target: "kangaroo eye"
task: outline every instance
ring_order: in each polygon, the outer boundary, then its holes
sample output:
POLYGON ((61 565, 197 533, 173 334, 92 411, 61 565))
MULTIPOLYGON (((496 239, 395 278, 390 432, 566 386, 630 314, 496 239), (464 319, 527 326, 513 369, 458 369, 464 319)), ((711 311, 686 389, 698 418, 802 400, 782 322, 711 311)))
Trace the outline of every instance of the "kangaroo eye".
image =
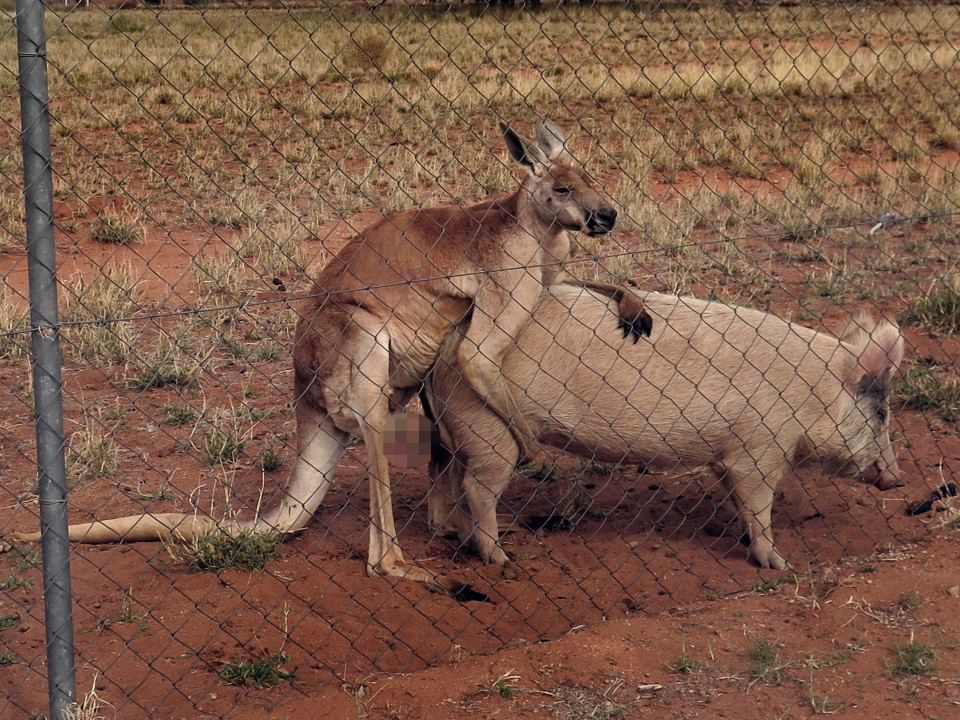
POLYGON ((554 192, 560 195, 568 195, 571 191, 569 187, 555 187, 554 192))
POLYGON ((887 419, 888 415, 887 409, 882 406, 877 409, 877 415, 881 423, 885 423, 887 419))

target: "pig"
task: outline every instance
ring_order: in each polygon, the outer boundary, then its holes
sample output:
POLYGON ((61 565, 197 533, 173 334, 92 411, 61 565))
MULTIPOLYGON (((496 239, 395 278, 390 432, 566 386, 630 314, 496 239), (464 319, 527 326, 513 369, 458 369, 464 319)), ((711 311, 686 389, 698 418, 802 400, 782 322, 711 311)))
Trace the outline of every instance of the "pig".
MULTIPOLYGON (((649 343, 635 344, 618 330, 612 300, 582 288, 557 284, 544 292, 529 322, 503 360, 502 372, 529 427, 538 429, 538 441, 598 461, 640 465, 652 470, 686 470, 707 466, 717 473, 730 493, 749 542, 749 555, 762 568, 786 569, 787 563, 775 546, 770 521, 775 490, 788 468, 818 460, 826 472, 855 476, 886 490, 900 483, 900 472, 889 434, 891 381, 903 358, 905 344, 897 325, 860 314, 838 338, 754 309, 694 298, 638 291, 655 329, 649 343)), ((438 422, 442 443, 430 466, 436 478, 428 497, 430 521, 435 527, 450 526, 489 563, 506 564, 508 559, 498 542, 496 506, 519 457, 517 446, 505 422, 460 379, 456 350, 461 332, 450 335, 424 391, 428 408, 438 422)))

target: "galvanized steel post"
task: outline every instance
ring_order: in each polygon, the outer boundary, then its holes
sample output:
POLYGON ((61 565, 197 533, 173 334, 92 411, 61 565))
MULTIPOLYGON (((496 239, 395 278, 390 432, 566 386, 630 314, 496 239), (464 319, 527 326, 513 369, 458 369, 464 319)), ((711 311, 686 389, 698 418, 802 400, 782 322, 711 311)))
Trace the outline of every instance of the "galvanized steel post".
POLYGON ((45 9, 42 0, 16 0, 26 223, 33 357, 33 369, 42 542, 50 717, 60 720, 66 707, 76 701, 75 669, 67 520, 63 417, 53 213, 53 201, 44 15, 45 9))

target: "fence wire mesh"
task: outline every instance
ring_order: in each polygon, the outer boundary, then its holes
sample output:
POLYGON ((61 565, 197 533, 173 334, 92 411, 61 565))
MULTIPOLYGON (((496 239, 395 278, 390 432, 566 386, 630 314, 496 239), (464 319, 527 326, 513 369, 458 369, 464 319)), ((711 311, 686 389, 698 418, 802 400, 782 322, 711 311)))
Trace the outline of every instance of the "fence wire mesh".
MULTIPOLYGON (((935 2, 790 5, 600 3, 522 6, 324 3, 313 4, 179 3, 49 5, 47 27, 70 514, 75 523, 143 513, 249 518, 280 503, 297 459, 293 349, 295 328, 315 291, 312 282, 353 236, 387 214, 415 208, 460 206, 511 193, 521 177, 502 140, 501 122, 532 138, 537 119, 550 118, 568 133, 567 147, 620 212, 613 233, 574 233, 566 272, 578 279, 744 306, 834 335, 863 311, 901 323, 907 355, 892 383, 891 430, 905 487, 885 493, 813 465, 787 473, 776 492, 773 523, 778 548, 795 568, 895 547, 926 534, 930 515, 908 515, 906 505, 939 491, 949 504, 960 404, 957 375, 958 275, 960 8, 935 2)), ((187 544, 146 542, 73 547, 72 559, 79 686, 95 685, 122 717, 235 715, 243 705, 269 711, 287 698, 373 672, 404 673, 448 660, 453 652, 487 653, 517 642, 556 638, 576 626, 742 590, 777 575, 753 567, 737 530, 730 489, 709 469, 678 456, 639 471, 574 433, 520 466, 500 498, 501 544, 515 563, 505 574, 430 523, 426 451, 389 469, 398 541, 409 564, 441 574, 463 590, 452 596, 366 574, 369 503, 365 446, 354 438, 310 524, 280 544, 255 536, 225 547, 216 533, 187 544), (249 690, 255 671, 273 692, 249 690)), ((0 386, 0 514, 5 718, 37 716, 46 697, 37 546, 13 539, 38 527, 14 9, 5 1, 6 28, 0 31, 0 386)), ((575 374, 603 373, 575 352, 548 372, 564 378, 550 399, 562 402, 575 374)), ((757 464, 798 419, 786 418, 751 459, 757 464)), ((654 336, 625 346, 656 351, 662 317, 655 314, 654 336)), ((628 413, 605 396, 601 415, 628 413)), ((473 409, 465 414, 466 441, 473 437, 473 409)), ((493 449, 474 461, 502 460, 493 449)))

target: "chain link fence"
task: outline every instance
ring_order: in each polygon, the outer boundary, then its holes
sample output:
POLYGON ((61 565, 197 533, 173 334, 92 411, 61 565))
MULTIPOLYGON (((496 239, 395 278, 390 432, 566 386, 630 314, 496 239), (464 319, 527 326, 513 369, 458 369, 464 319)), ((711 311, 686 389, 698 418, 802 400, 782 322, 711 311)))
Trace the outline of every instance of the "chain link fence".
MULTIPOLYGON (((616 229, 606 235, 575 234, 567 270, 574 278, 742 305, 833 334, 864 310, 902 325, 907 354, 893 385, 891 429, 904 487, 884 492, 814 465, 789 473, 779 487, 772 520, 778 547, 795 568, 897 546, 928 533, 918 500, 956 494, 950 463, 959 456, 960 389, 956 369, 958 308, 960 9, 948 3, 755 5, 746 3, 495 5, 193 2, 51 4, 45 12, 69 514, 73 522, 169 512, 247 518, 280 503, 298 458, 291 355, 295 330, 314 278, 354 235, 394 210, 468 204, 513 191, 520 176, 502 141, 501 121, 532 137, 537 120, 549 117, 568 133, 568 148, 620 212, 616 229)), ((311 523, 284 541, 222 546, 215 535, 187 544, 148 542, 72 546, 70 553, 78 685, 95 688, 124 717, 232 715, 242 706, 269 711, 291 693, 307 693, 371 671, 406 672, 447 661, 453 652, 489 653, 513 643, 555 638, 576 626, 741 590, 780 574, 753 567, 736 528, 729 490, 711 470, 682 464, 648 469, 546 447, 518 470, 501 497, 502 544, 515 568, 488 566, 429 522, 427 456, 390 467, 398 541, 411 565, 443 575, 465 590, 452 596, 366 574, 369 503, 364 445, 354 441, 311 523)), ((39 526, 15 12, 6 1, 0 41, 0 404, 0 535, 2 718, 44 713, 47 679, 38 547, 13 538, 39 526)))

